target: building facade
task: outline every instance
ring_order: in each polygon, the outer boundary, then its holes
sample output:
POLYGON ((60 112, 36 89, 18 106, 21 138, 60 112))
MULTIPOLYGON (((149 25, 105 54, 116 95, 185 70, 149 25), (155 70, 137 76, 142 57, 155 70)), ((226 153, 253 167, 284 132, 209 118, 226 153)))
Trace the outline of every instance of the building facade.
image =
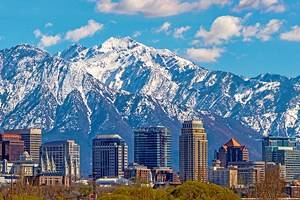
POLYGON ((95 179, 106 177, 112 178, 115 177, 124 176, 124 171, 126 167, 127 169, 128 163, 128 147, 124 139, 119 136, 120 135, 100 135, 96 136, 93 140, 92 147, 92 172, 95 179))
POLYGON ((249 152, 246 146, 242 145, 235 139, 230 139, 228 142, 221 147, 220 147, 218 152, 216 152, 216 159, 221 161, 221 166, 223 167, 227 167, 229 162, 237 162, 248 161, 249 159, 249 152))
POLYGON ((265 162, 273 162, 277 164, 282 164, 280 165, 285 166, 285 171, 286 181, 300 180, 300 150, 297 149, 297 145, 296 138, 267 136, 269 137, 267 137, 263 138, 262 145, 262 157, 265 162))
POLYGON ((152 179, 155 186, 158 187, 168 185, 175 185, 180 184, 180 180, 178 174, 174 172, 171 168, 167 168, 163 167, 165 168, 156 168, 152 169, 152 179))
POLYGON ((197 180, 203 182, 207 182, 208 178, 208 142, 206 137, 206 133, 202 121, 194 120, 189 121, 185 121, 182 126, 181 133, 179 140, 179 161, 180 175, 181 181, 193 180, 197 180))
POLYGON ((9 134, 5 133, 7 134, 0 134, 0 159, 3 160, 5 159, 10 162, 13 162, 17 161, 24 151, 24 141, 22 140, 20 135, 16 134, 9 134))
POLYGON ((234 162, 228 163, 229 166, 233 166, 237 167, 238 173, 238 185, 246 186, 247 187, 252 186, 257 183, 261 182, 265 180, 265 162, 261 161, 243 161, 239 162, 234 162))
POLYGON ((213 183, 222 186, 222 187, 233 188, 238 185, 238 170, 236 166, 231 166, 226 168, 221 166, 221 162, 219 160, 215 160, 213 166, 209 170, 208 176, 210 184, 211 183, 213 183))
POLYGON ((24 151, 22 155, 20 157, 15 163, 14 161, 13 168, 13 174, 17 175, 21 177, 32 177, 37 175, 38 173, 38 164, 34 163, 31 157, 28 152, 24 151))
POLYGON ((275 155, 278 150, 279 146, 282 149, 288 149, 293 150, 297 149, 297 145, 296 138, 283 137, 269 136, 268 137, 264 137, 262 141, 262 160, 266 162, 274 162, 274 160, 276 160, 275 155))
POLYGON ((145 127, 143 128, 139 128, 134 131, 134 162, 139 164, 144 165, 150 168, 167 167, 171 167, 171 134, 168 128, 162 127, 145 127))
POLYGON ((300 179, 300 151, 295 149, 292 150, 288 149, 281 149, 280 146, 278 152, 277 150, 274 157, 275 157, 274 161, 278 164, 285 166, 285 180, 289 181, 298 180, 300 179))
POLYGON ((41 148, 40 163, 42 173, 59 173, 63 175, 63 176, 67 176, 71 178, 71 180, 76 180, 80 178, 80 148, 78 144, 76 144, 74 140, 68 140, 64 141, 55 141, 44 143, 41 148))
POLYGON ((42 141, 41 137, 42 133, 41 129, 36 128, 32 128, 30 129, 24 129, 10 130, 6 130, 5 133, 11 133, 20 135, 22 140, 24 141, 24 150, 28 152, 32 158, 34 162, 39 163, 39 158, 41 142, 42 141))
POLYGON ((129 165, 128 168, 125 169, 124 178, 125 178, 131 181, 138 183, 148 183, 152 182, 152 176, 151 171, 148 167, 141 165, 140 165, 136 163, 133 163, 129 165))

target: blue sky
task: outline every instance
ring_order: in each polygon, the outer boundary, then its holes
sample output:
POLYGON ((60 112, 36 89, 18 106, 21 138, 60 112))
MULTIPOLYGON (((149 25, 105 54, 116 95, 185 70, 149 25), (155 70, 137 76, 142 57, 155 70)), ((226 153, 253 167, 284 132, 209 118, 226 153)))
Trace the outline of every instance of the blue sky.
POLYGON ((300 75, 300 0, 112 0, 28 0, 24 1, 16 0, 0 0, 0 49, 8 48, 21 43, 28 43, 43 48, 52 53, 62 50, 73 43, 79 43, 88 47, 100 44, 110 37, 122 37, 129 36, 142 43, 158 48, 166 48, 176 52, 181 56, 192 60, 202 66, 212 70, 223 70, 246 76, 255 76, 262 73, 274 73, 294 77, 300 75))

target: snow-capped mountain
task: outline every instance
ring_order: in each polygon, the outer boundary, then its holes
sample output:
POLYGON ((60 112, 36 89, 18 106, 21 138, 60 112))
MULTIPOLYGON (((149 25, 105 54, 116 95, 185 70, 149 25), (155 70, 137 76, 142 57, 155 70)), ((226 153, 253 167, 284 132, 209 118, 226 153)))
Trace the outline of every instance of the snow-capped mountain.
MULTIPOLYGON (((258 157, 260 143, 256 140, 263 135, 271 134, 278 135, 298 135, 300 128, 300 77, 294 78, 289 78, 277 75, 267 74, 252 78, 245 78, 230 73, 218 71, 210 71, 180 57, 166 49, 161 50, 149 47, 128 38, 110 38, 101 45, 88 48, 78 45, 72 45, 63 52, 52 55, 40 49, 27 45, 21 45, 0 51, 0 127, 5 129, 41 126, 44 131, 44 140, 72 138, 81 144, 83 166, 88 166, 91 140, 97 133, 118 133, 125 138, 130 147, 132 147, 133 129, 139 126, 148 125, 165 125, 173 131, 173 159, 175 166, 177 161, 178 139, 181 121, 193 118, 202 118, 207 128, 211 157, 214 149, 231 137, 236 137, 243 143, 251 145, 252 156, 258 157)), ((88 167, 86 167, 84 173, 88 173, 88 167)))

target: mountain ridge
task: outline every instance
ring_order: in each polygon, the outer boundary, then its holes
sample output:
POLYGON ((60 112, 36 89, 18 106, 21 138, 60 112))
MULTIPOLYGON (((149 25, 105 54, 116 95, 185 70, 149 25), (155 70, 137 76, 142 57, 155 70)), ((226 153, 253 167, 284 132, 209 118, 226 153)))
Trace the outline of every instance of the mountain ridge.
MULTIPOLYGON (((279 135, 298 136, 300 128, 300 76, 293 78, 289 78, 279 75, 265 74, 250 78, 239 76, 232 73, 220 71, 210 71, 187 60, 166 49, 156 49, 127 38, 110 38, 101 45, 89 48, 76 44, 72 45, 62 52, 52 55, 45 51, 29 45, 18 45, 8 49, 0 50, 0 127, 7 129, 41 126, 45 134, 44 140, 67 138, 73 138, 83 146, 82 158, 87 175, 90 164, 90 151, 91 139, 98 133, 120 133, 132 148, 133 142, 133 129, 139 126, 150 125, 165 125, 171 129, 173 137, 173 163, 177 168, 178 140, 181 121, 193 118, 202 118, 205 123, 210 141, 209 148, 211 152, 231 137, 235 137, 243 143, 253 146, 251 157, 258 159, 260 150, 259 139, 262 135, 272 134, 279 135)), ((129 156, 132 157, 132 149, 129 156)))

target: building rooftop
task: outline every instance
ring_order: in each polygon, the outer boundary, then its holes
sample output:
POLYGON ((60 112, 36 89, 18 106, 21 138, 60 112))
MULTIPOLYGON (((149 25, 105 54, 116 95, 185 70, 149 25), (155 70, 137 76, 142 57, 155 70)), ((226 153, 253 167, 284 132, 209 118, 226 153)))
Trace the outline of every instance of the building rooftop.
POLYGON ((59 140, 57 141, 52 141, 43 143, 42 145, 53 145, 56 144, 54 145, 69 143, 67 142, 74 143, 76 142, 73 140, 59 140))
POLYGON ((242 145, 235 139, 234 138, 230 139, 226 144, 223 145, 226 147, 241 147, 242 145))
POLYGON ((122 139, 122 137, 120 135, 116 134, 104 134, 102 135, 100 134, 98 135, 94 138, 99 139, 122 139))

